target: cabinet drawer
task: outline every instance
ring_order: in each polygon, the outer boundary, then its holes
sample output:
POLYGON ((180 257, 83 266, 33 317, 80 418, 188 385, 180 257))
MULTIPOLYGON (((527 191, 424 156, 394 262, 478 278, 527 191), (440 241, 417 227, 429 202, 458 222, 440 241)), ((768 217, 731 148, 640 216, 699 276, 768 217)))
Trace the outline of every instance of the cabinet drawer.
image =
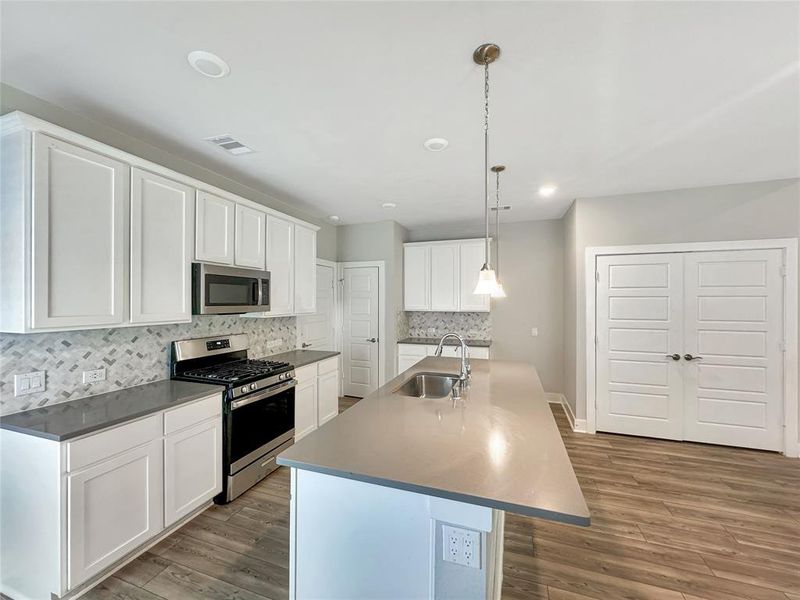
POLYGON ((318 363, 318 374, 322 375, 338 370, 338 357, 334 357, 332 358, 326 359, 318 363))
POLYGON ((398 354, 403 356, 407 356, 424 357, 428 354, 428 346, 423 345, 411 344, 398 344, 398 354))
POLYGON ((110 457, 158 438, 161 436, 161 426, 162 414, 157 414, 146 418, 106 430, 100 433, 83 438, 74 442, 67 443, 67 471, 72 472, 96 462, 110 457))
POLYGON ((317 375, 317 363, 314 363, 295 369, 295 379, 300 383, 304 383, 315 379, 317 375))
POLYGON ((204 399, 190 403, 168 411, 164 413, 164 435, 168 434, 190 426, 212 417, 221 415, 222 407, 221 393, 219 393, 204 399))

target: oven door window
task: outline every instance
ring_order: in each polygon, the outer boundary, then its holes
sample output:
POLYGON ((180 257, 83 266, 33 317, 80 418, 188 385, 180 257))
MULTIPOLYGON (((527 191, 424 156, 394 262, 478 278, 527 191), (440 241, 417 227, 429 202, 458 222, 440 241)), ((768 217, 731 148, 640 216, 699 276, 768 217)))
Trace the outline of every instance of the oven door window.
MULTIPOLYGON (((295 389, 291 387, 275 395, 232 409, 230 417, 230 461, 231 465, 253 453, 294 428, 294 411, 295 389)), ((255 460, 259 456, 254 456, 251 460, 255 460)), ((265 451, 271 449, 267 447, 265 451)))
POLYGON ((240 277, 208 274, 205 278, 205 305, 210 306, 240 306, 257 305, 259 300, 259 287, 260 283, 257 278, 240 277))

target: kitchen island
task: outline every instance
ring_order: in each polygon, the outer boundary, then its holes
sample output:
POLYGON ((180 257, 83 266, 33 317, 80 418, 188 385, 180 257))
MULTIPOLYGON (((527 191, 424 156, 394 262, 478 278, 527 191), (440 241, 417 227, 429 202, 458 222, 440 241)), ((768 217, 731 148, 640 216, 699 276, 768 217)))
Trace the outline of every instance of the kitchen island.
POLYGON ((589 513, 535 369, 530 364, 492 360, 473 360, 470 386, 461 399, 406 396, 397 389, 420 373, 459 373, 460 360, 429 356, 279 456, 278 463, 292 468, 292 488, 290 554, 290 598, 499 598, 502 573, 502 536, 504 511, 588 526, 589 513))

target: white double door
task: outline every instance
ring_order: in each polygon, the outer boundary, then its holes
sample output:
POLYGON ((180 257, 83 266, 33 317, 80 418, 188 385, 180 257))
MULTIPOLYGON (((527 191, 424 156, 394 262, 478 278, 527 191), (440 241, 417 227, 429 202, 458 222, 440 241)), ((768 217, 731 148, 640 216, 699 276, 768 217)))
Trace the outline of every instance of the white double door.
POLYGON ((597 316, 596 391, 597 429, 609 432, 773 450, 781 450, 783 425, 783 308, 782 253, 780 249, 603 256, 597 258, 597 316))

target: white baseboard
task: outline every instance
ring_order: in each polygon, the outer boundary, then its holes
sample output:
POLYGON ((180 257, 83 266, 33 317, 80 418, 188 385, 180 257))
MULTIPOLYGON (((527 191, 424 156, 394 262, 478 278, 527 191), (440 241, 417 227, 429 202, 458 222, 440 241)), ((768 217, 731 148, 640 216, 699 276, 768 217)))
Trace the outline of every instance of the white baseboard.
POLYGON ((546 397, 549 403, 562 405, 561 406, 567 417, 573 431, 578 432, 586 432, 586 419, 576 419, 571 407, 563 394, 547 392, 546 397))

